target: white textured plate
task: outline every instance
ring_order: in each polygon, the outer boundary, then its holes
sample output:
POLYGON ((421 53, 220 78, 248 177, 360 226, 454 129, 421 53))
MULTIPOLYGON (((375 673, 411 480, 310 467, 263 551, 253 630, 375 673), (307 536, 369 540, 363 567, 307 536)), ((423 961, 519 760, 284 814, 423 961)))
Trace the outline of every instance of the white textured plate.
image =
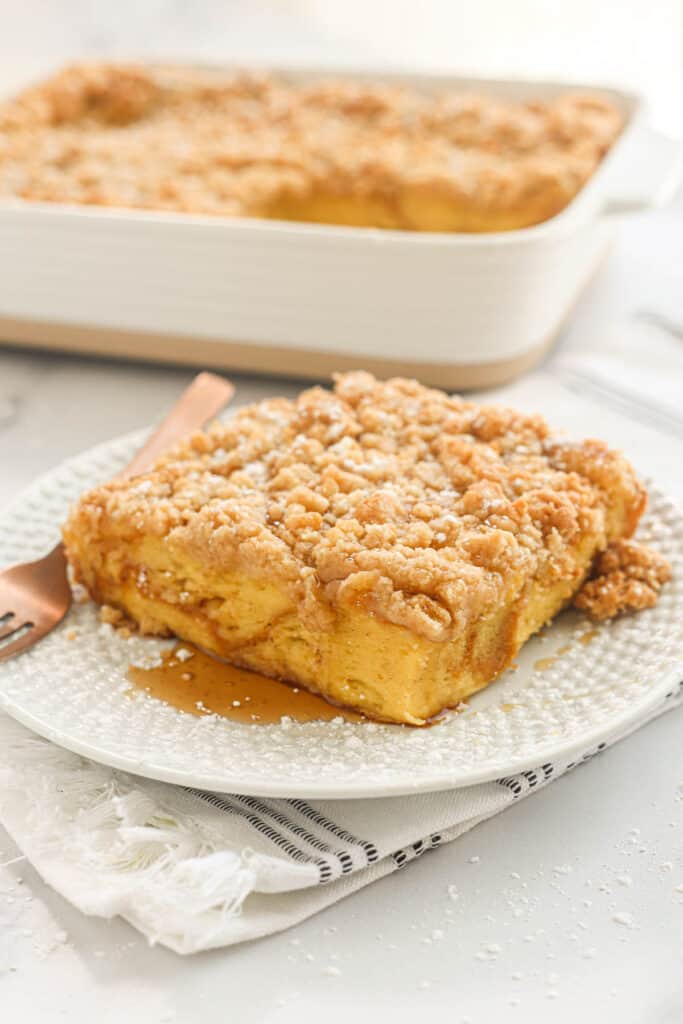
MULTIPOLYGON (((579 614, 566 613, 524 647, 518 667, 470 701, 468 709, 427 730, 341 721, 252 726, 211 716, 199 718, 181 712, 145 694, 125 695, 127 666, 164 643, 136 637, 126 641, 101 624, 91 603, 75 607, 62 625, 32 650, 0 666, 0 707, 38 733, 67 748, 98 761, 145 776, 204 789, 266 796, 347 798, 395 795, 470 785, 536 767, 599 743, 635 720, 670 691, 683 675, 683 518, 668 499, 653 492, 649 512, 638 535, 651 542, 673 562, 674 579, 665 587, 657 608, 593 629, 579 614)), ((0 519, 0 564, 37 557, 53 542, 70 503, 87 487, 110 477, 130 456, 144 435, 137 434, 108 443, 66 463, 37 482, 0 519)))

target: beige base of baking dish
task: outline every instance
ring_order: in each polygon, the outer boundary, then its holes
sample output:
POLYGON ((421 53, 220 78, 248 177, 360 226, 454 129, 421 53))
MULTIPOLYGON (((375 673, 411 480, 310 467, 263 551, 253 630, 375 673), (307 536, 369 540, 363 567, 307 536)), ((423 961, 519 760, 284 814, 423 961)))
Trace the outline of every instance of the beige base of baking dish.
POLYGON ((218 343, 197 337, 112 330, 104 328, 54 324, 0 317, 0 338, 9 343, 35 348, 155 361, 317 380, 328 379, 333 372, 363 368, 381 379, 399 375, 418 379, 425 384, 452 390, 479 389, 498 386, 518 376, 538 363, 553 344, 555 334, 517 357, 489 362, 462 364, 437 363, 334 354, 294 348, 283 349, 278 347, 222 340, 218 343))

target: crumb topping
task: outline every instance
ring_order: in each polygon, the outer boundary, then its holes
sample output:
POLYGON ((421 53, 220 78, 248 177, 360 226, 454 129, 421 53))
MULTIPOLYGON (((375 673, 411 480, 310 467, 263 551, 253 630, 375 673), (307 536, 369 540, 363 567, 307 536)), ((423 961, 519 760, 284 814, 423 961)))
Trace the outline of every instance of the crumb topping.
POLYGON ((656 603, 660 589, 671 577, 671 566, 661 555, 647 546, 627 539, 620 539, 613 542, 597 559, 592 577, 583 587, 574 600, 574 605, 599 621, 615 617, 621 614, 653 607, 656 603))
MULTIPOLYGON (((0 194, 38 200, 233 215, 267 216, 272 203, 320 194, 390 198, 400 189, 444 196, 475 210, 504 211, 531 204, 537 222, 560 211, 588 179, 621 130, 622 116, 609 99, 596 94, 564 94, 548 101, 511 102, 500 98, 447 91, 434 95, 404 86, 328 80, 301 85, 274 77, 244 73, 230 75, 173 68, 77 64, 0 106, 0 194)), ((412 227, 407 209, 401 209, 407 227, 412 227)))
POLYGON ((137 630, 137 624, 125 616, 123 612, 119 609, 106 604, 100 605, 98 616, 101 623, 112 627, 123 639, 133 635, 137 630))
POLYGON ((99 618, 100 622, 116 627, 124 622, 125 618, 123 613, 121 610, 105 604, 99 608, 99 618))
POLYGON ((152 472, 128 481, 113 481, 86 494, 73 511, 68 530, 95 543, 100 529, 125 541, 149 534, 165 539, 168 549, 219 569, 243 571, 278 583, 295 595, 303 614, 321 618, 330 607, 359 606, 432 639, 444 640, 503 602, 518 596, 529 582, 579 577, 576 549, 587 535, 601 549, 610 541, 609 510, 617 496, 631 512, 626 529, 633 529, 644 506, 644 492, 627 462, 600 441, 575 443, 553 440, 543 418, 495 406, 477 405, 400 378, 381 383, 363 371, 336 376, 333 392, 315 386, 294 400, 270 399, 238 411, 227 423, 216 423, 161 459, 152 472))

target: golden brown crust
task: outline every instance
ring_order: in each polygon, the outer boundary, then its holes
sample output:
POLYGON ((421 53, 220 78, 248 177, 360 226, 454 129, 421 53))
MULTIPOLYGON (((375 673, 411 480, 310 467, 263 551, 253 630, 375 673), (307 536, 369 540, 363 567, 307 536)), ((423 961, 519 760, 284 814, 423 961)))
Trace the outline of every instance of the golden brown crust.
POLYGON ((586 612, 594 619, 600 621, 625 613, 655 606, 662 585, 671 578, 671 567, 661 555, 647 546, 625 539, 620 539, 613 542, 596 560, 593 576, 583 587, 574 600, 575 606, 586 612))
POLYGON ((627 462, 601 442, 566 443, 551 438, 545 420, 495 406, 480 406, 400 378, 380 383, 364 371, 337 376, 334 392, 312 387, 293 401, 275 398, 241 410, 227 423, 211 426, 161 460, 152 472, 130 481, 114 481, 85 494, 73 511, 64 531, 68 550, 113 550, 107 571, 124 574, 126 545, 147 535, 162 539, 169 557, 181 556, 226 572, 238 570, 276 584, 296 601, 301 618, 323 629, 332 611, 355 606, 437 642, 452 639, 497 608, 517 599, 533 581, 540 584, 579 579, 586 566, 576 557, 583 540, 590 537, 593 552, 634 527, 644 507, 645 493, 627 462))
POLYGON ((610 100, 595 94, 566 94, 548 101, 519 102, 453 92, 432 96, 407 87, 330 81, 300 86, 256 74, 225 75, 133 66, 84 65, 72 67, 0 107, 0 193, 36 200, 185 211, 238 216, 269 216, 269 209, 317 195, 374 198, 390 203, 400 193, 409 200, 395 211, 399 226, 411 228, 410 202, 423 194, 444 198, 468 210, 496 215, 501 227, 541 221, 560 211, 586 182, 621 130, 622 117, 610 100))

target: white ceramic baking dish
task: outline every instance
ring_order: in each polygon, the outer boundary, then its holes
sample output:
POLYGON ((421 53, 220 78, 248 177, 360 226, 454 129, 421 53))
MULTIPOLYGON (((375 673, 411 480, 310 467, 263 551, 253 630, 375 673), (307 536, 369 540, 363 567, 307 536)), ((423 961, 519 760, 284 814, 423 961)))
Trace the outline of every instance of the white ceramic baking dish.
MULTIPOLYGON (((682 155, 679 143, 653 131, 638 96, 603 88, 625 113, 626 129, 588 184, 563 212, 545 223, 524 230, 486 234, 432 234, 9 201, 0 202, 0 338, 12 343, 311 377, 326 376, 331 370, 362 366, 384 375, 402 372, 448 388, 484 387, 508 380, 537 361, 549 345, 607 249, 616 213, 646 208, 666 199, 678 181, 682 155)), ((468 89, 514 97, 545 97, 568 89, 600 87, 543 82, 487 80, 374 72, 363 77, 406 82, 427 89, 468 89)), ((302 72, 278 68, 277 73, 296 78, 345 77, 340 71, 302 72)))

